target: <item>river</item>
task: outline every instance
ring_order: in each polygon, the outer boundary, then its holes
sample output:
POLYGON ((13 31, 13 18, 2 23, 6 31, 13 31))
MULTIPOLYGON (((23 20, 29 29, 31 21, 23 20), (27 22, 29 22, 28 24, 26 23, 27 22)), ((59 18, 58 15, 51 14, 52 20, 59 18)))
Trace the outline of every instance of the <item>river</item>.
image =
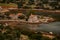
POLYGON ((32 24, 27 24, 27 26, 26 27, 31 30, 39 31, 43 31, 56 33, 60 33, 60 22, 51 22, 53 23, 43 24, 34 24, 36 25, 32 24))

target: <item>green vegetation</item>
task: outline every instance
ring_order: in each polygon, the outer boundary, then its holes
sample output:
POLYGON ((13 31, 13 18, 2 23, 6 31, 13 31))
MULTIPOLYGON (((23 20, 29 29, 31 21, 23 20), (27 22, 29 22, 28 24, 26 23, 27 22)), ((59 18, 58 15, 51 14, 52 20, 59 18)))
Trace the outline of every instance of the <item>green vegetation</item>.
POLYGON ((12 3, 8 4, 4 3, 0 3, 0 6, 14 6, 12 7, 18 6, 16 4, 12 3))
POLYGON ((20 8, 29 9, 33 7, 33 8, 37 9, 41 9, 54 10, 60 10, 60 0, 4 0, 0 1, 2 3, 8 3, 6 4, 11 3, 15 3, 19 6, 17 7, 20 8), (32 5, 32 6, 31 7, 31 5, 32 5))
POLYGON ((20 35, 20 31, 16 29, 13 30, 11 27, 7 26, 3 26, 3 24, 0 24, 0 40, 18 40, 20 36, 18 35, 20 35))

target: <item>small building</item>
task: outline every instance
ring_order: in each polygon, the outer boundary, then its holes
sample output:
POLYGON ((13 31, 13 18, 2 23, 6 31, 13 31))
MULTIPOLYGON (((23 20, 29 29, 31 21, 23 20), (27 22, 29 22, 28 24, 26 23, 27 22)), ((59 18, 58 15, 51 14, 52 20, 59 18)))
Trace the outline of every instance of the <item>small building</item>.
POLYGON ((9 17, 12 19, 18 19, 18 16, 14 14, 10 14, 9 17))
POLYGON ((35 15, 31 14, 29 17, 28 22, 30 22, 34 23, 39 22, 37 15, 35 15))

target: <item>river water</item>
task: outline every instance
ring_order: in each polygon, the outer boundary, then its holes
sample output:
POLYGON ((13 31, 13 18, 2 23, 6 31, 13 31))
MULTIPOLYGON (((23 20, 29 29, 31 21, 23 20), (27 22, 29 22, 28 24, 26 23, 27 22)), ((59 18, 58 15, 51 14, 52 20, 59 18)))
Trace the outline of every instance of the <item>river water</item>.
POLYGON ((56 33, 60 33, 60 22, 51 22, 53 23, 43 24, 27 24, 27 26, 26 27, 31 30, 39 31, 43 31, 56 33))

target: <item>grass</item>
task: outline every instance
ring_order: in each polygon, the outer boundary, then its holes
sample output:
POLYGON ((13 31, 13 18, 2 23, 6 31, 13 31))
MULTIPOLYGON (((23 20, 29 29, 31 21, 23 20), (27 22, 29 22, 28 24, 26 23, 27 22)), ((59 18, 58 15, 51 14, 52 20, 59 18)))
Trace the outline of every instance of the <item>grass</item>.
POLYGON ((13 3, 5 4, 7 3, 0 3, 0 6, 11 6, 16 7, 17 5, 13 3))

